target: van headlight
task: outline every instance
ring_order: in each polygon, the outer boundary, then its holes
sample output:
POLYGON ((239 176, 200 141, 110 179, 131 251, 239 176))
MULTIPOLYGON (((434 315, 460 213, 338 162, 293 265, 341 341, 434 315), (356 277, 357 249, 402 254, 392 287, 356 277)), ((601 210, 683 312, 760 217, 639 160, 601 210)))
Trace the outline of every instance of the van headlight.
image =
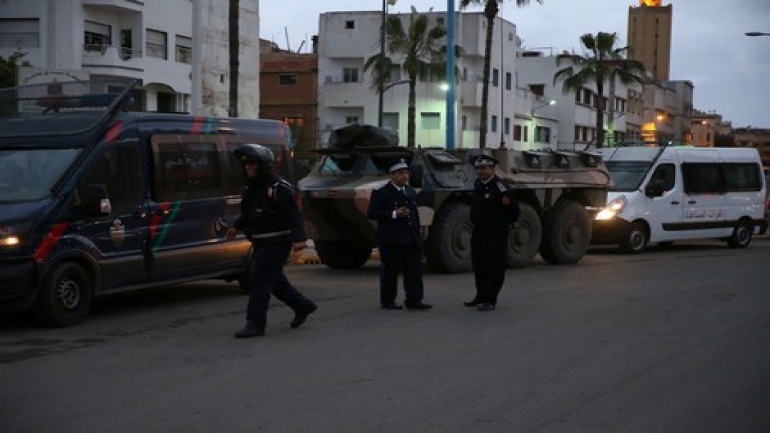
POLYGON ((611 201, 603 208, 596 214, 595 220, 609 220, 613 218, 623 211, 627 204, 626 196, 619 196, 611 201))
POLYGON ((4 227, 0 227, 0 249, 13 249, 19 247, 21 244, 22 240, 18 231, 12 226, 6 226, 4 227))

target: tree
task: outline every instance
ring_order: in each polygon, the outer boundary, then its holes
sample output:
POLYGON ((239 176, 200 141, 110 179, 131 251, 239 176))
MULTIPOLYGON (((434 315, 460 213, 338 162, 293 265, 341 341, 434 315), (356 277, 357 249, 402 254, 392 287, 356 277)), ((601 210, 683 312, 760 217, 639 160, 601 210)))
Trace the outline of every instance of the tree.
MULTIPOLYGON (((408 100, 407 148, 415 148, 416 124, 416 84, 418 80, 423 81, 431 79, 446 79, 445 63, 446 47, 439 44, 446 34, 446 27, 439 25, 431 27, 431 23, 427 15, 418 15, 413 6, 408 29, 404 28, 401 18, 397 16, 388 16, 384 24, 386 50, 367 59, 363 70, 372 69, 373 83, 371 88, 380 89, 387 88, 387 84, 391 82, 391 72, 396 65, 401 64, 408 78, 409 93, 408 100), (398 56, 395 60, 387 54, 398 56)), ((459 53, 460 49, 456 47, 454 52, 459 53)))
MULTIPOLYGON (((554 85, 559 79, 563 79, 563 93, 580 92, 587 84, 592 82, 596 84, 597 97, 595 102, 596 114, 596 148, 602 148, 604 143, 604 114, 605 108, 604 87, 606 82, 613 85, 617 80, 624 84, 638 83, 643 85, 651 82, 643 65, 640 61, 626 59, 623 55, 629 47, 616 48, 615 44, 618 38, 616 33, 599 32, 595 35, 591 34, 585 34, 580 38, 582 46, 587 50, 584 55, 564 54, 557 57, 557 66, 566 63, 570 65, 557 71, 554 76, 554 85)), ((610 99, 609 104, 615 104, 610 99)))
MULTIPOLYGON (((484 14, 487 20, 485 45, 482 93, 479 145, 480 148, 486 148, 486 137, 488 126, 488 100, 491 64, 491 53, 493 41, 493 35, 494 21, 499 11, 499 4, 501 0, 460 0, 460 8, 463 9, 471 5, 484 5, 484 14)), ((529 4, 531 0, 516 0, 517 6, 521 7, 529 4)), ((542 0, 537 1, 542 4, 542 0)))
POLYGON ((30 62, 21 59, 27 54, 17 51, 10 55, 7 59, 0 56, 0 88, 13 87, 17 85, 18 68, 21 66, 31 66, 30 62))

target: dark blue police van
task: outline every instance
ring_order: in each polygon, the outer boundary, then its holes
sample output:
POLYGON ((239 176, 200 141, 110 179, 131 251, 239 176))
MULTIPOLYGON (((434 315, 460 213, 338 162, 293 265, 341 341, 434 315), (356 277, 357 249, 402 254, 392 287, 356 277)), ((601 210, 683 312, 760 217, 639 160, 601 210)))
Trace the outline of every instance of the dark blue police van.
POLYGON ((238 215, 244 175, 232 151, 244 142, 266 145, 274 151, 279 172, 290 177, 291 139, 289 128, 279 121, 200 117, 180 114, 131 112, 131 90, 137 84, 89 81, 0 89, 0 313, 32 311, 41 322, 61 326, 73 325, 85 318, 95 297, 106 292, 212 278, 240 280, 250 244, 242 238, 226 242, 225 235, 229 223, 238 215))

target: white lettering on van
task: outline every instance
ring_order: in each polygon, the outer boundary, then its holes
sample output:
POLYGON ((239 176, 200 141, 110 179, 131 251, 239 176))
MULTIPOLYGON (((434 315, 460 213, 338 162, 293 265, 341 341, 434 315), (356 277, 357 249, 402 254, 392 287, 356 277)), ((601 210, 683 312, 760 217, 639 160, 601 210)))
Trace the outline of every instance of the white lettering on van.
POLYGON ((689 209, 684 212, 684 218, 687 219, 704 219, 702 218, 715 219, 722 218, 724 214, 723 209, 689 209))

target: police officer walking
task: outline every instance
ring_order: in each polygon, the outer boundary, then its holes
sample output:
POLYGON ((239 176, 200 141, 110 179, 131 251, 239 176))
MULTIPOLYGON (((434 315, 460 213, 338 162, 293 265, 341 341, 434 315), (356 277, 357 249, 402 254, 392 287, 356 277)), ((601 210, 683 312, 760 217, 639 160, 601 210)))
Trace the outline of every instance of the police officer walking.
POLYGON ((252 243, 252 250, 247 267, 247 279, 249 287, 249 298, 245 326, 234 334, 237 339, 261 336, 265 334, 266 318, 271 294, 294 310, 295 315, 290 324, 291 328, 297 328, 317 309, 316 305, 292 286, 284 273, 284 266, 292 250, 297 251, 306 248, 306 236, 303 224, 303 216, 295 201, 293 187, 271 171, 275 156, 269 148, 255 144, 243 144, 235 152, 235 157, 240 160, 247 178, 247 184, 241 202, 241 213, 227 233, 227 239, 233 239, 238 231, 242 231, 252 243))
POLYGON ((495 167, 498 161, 490 156, 481 154, 472 160, 477 176, 474 186, 470 211, 470 219, 473 225, 471 244, 471 255, 476 287, 476 296, 463 304, 469 307, 475 307, 480 311, 490 311, 495 309, 498 295, 504 282, 507 261, 508 227, 518 219, 519 209, 511 190, 495 173, 495 167))

